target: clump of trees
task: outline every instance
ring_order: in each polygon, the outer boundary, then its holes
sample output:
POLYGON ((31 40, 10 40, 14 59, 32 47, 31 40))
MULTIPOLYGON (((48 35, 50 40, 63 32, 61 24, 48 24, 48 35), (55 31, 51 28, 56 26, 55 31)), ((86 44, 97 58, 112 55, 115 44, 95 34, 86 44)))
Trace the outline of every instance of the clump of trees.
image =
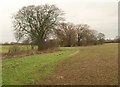
POLYGON ((30 44, 31 44, 32 49, 36 44, 38 47, 38 51, 52 47, 53 49, 53 46, 65 46, 69 47, 74 46, 81 46, 86 45, 84 46, 90 45, 103 44, 105 40, 105 35, 102 33, 98 33, 97 31, 90 29, 90 26, 86 24, 80 24, 76 25, 72 23, 66 23, 64 22, 64 18, 63 16, 64 12, 60 9, 58 8, 54 5, 49 5, 45 4, 47 5, 40 5, 38 6, 32 5, 24 7, 17 12, 13 17, 13 23, 14 27, 15 35, 17 42, 21 41, 22 39, 23 43, 30 44))
POLYGON ((77 44, 78 46, 85 45, 96 45, 97 43, 97 31, 89 29, 91 27, 89 25, 85 24, 79 24, 76 26, 77 38, 77 44))
POLYGON ((59 43, 61 46, 65 46, 70 47, 75 45, 76 43, 76 36, 75 25, 71 23, 61 23, 58 27, 58 28, 56 32, 56 36, 59 42, 59 43))

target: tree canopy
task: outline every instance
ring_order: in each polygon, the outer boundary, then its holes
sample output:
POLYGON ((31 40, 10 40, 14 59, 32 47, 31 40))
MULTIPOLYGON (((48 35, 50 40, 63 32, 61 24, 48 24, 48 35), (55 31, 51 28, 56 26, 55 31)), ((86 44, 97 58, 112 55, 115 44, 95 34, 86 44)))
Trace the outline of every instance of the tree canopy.
POLYGON ((18 43, 21 39, 25 38, 24 39, 23 43, 29 43, 32 45, 30 46, 37 45, 38 47, 38 51, 42 50, 48 47, 50 47, 50 43, 52 44, 55 43, 59 44, 61 46, 69 46, 67 47, 78 45, 78 46, 85 45, 95 45, 100 43, 100 44, 104 43, 105 36, 103 33, 99 33, 95 30, 89 28, 91 27, 87 24, 76 24, 78 25, 68 22, 62 22, 64 21, 64 17, 63 16, 64 12, 60 9, 58 8, 54 5, 49 5, 45 4, 47 5, 37 5, 39 6, 31 5, 27 6, 20 9, 19 10, 13 17, 14 20, 13 21, 15 37, 18 43), (49 45, 49 46, 45 46, 45 45, 49 45), (52 39, 52 40, 50 39, 51 37, 52 39))
POLYGON ((44 42, 46 38, 49 33, 54 32, 54 31, 56 28, 56 27, 63 19, 62 14, 63 16, 63 11, 62 11, 54 5, 49 5, 45 4, 47 5, 40 5, 38 6, 32 5, 25 7, 24 7, 17 12, 17 14, 15 14, 13 18, 14 18, 13 25, 14 23, 14 29, 16 33, 16 35, 20 35, 20 37, 31 37, 35 39, 36 39, 38 47, 38 50, 42 50, 43 48, 44 42))

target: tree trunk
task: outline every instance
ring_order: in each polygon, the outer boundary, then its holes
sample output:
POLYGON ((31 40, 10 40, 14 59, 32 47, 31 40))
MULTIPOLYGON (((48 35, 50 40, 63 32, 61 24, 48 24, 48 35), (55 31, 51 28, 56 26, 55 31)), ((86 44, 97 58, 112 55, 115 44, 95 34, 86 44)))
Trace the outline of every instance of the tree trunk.
POLYGON ((42 40, 38 42, 38 51, 44 50, 44 41, 42 40))
POLYGON ((80 39, 78 37, 78 46, 80 46, 80 39))
POLYGON ((34 50, 34 46, 35 45, 31 44, 31 49, 34 50))
POLYGON ((80 46, 80 34, 78 34, 78 46, 80 46))
POLYGON ((69 34, 67 45, 69 47, 71 47, 71 38, 69 34))

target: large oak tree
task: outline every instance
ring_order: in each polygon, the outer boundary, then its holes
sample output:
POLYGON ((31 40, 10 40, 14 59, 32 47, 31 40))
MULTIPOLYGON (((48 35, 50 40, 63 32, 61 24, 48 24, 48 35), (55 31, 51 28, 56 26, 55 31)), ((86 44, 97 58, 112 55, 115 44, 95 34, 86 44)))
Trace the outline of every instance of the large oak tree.
POLYGON ((25 7, 24 7, 17 12, 14 16, 14 21, 13 21, 15 33, 19 33, 15 35, 23 35, 20 37, 30 37, 34 38, 37 42, 36 44, 38 45, 38 50, 43 50, 44 46, 44 43, 47 36, 48 35, 53 32, 54 32, 54 31, 59 23, 63 20, 62 14, 63 16, 63 11, 62 11, 54 5, 41 5, 37 6, 32 5, 25 7))

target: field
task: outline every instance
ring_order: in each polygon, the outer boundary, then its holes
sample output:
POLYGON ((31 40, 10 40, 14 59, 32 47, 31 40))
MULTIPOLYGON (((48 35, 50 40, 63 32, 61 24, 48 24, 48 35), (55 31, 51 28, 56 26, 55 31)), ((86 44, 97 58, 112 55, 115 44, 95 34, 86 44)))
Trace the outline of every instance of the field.
POLYGON ((98 85, 113 85, 117 84, 118 70, 118 61, 117 63, 118 57, 118 44, 106 44, 102 45, 91 46, 81 47, 63 47, 59 48, 62 50, 52 53, 48 53, 38 54, 30 56, 26 56, 21 58, 6 58, 2 59, 2 73, 3 85, 19 85, 24 84, 22 85, 31 84, 69 84, 76 85, 74 84, 83 85, 89 85, 93 84, 98 85))
MULTIPOLYGON (((11 47, 14 45, 2 45, 4 46, 0 45, 1 51, 0 49, 0 53, 8 53, 10 48, 11 47)), ((29 45, 21 45, 18 47, 22 48, 19 50, 24 51, 31 50, 31 46, 29 45)), ((37 47, 34 48, 37 49, 37 47)))

